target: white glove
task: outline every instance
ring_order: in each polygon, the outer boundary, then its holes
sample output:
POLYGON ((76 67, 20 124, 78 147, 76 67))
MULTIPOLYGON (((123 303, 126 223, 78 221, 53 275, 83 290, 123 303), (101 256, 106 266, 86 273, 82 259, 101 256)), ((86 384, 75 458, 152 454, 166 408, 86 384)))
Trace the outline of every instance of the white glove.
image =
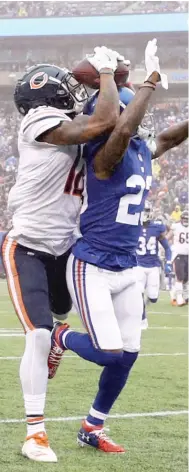
POLYGON ((107 48, 103 46, 104 47, 96 47, 94 50, 94 54, 90 55, 86 55, 86 57, 88 61, 99 73, 101 69, 107 68, 113 71, 114 73, 117 68, 117 62, 118 60, 122 60, 122 56, 118 53, 107 48))
POLYGON ((157 51, 157 39, 155 38, 151 41, 149 41, 146 47, 145 52, 145 65, 147 73, 145 80, 145 81, 149 79, 149 78, 153 72, 158 72, 160 76, 161 80, 162 87, 166 89, 168 89, 168 82, 167 75, 165 74, 161 74, 160 69, 159 60, 158 56, 155 55, 157 51))
POLYGON ((125 60, 123 61, 125 65, 129 67, 130 65, 131 67, 131 61, 127 59, 123 59, 125 60))
POLYGON ((102 50, 105 54, 109 54, 112 55, 117 58, 117 61, 123 61, 125 60, 123 55, 122 55, 116 51, 108 48, 104 46, 100 47, 102 48, 98 48, 98 47, 93 50, 100 49, 101 49, 101 52, 102 50))

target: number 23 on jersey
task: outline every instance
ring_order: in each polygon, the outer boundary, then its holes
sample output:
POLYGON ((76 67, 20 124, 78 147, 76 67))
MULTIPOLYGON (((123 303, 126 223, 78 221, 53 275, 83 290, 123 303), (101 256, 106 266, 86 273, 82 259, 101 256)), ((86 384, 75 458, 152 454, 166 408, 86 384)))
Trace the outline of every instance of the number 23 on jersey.
POLYGON ((133 188, 139 187, 139 192, 136 194, 128 194, 120 198, 120 201, 117 214, 116 221, 117 223, 132 225, 137 226, 139 223, 142 209, 140 209, 143 196, 145 190, 149 190, 151 186, 152 176, 147 176, 145 181, 141 175, 135 174, 131 176, 126 180, 126 187, 133 188), (129 213, 130 208, 133 204, 138 207, 138 211, 133 214, 129 213))

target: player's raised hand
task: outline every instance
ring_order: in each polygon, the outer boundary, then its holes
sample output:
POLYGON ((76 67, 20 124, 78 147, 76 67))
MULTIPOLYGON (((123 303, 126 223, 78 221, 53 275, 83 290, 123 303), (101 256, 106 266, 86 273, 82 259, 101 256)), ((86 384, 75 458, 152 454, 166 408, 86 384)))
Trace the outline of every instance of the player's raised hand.
POLYGON ((125 60, 123 55, 122 55, 116 51, 108 48, 104 46, 103 45, 100 49, 106 54, 111 55, 109 56, 113 55, 117 60, 118 61, 122 62, 123 61, 125 60))
POLYGON ((168 89, 168 82, 167 75, 161 73, 160 68, 159 62, 159 58, 156 54, 157 50, 157 40, 155 37, 154 39, 148 42, 145 51, 145 65, 147 73, 145 80, 148 80, 154 71, 155 72, 159 73, 161 83, 163 88, 168 89))
POLYGON ((101 69, 107 68, 113 71, 114 73, 117 68, 118 54, 118 53, 107 48, 103 46, 104 47, 96 47, 94 50, 94 54, 86 55, 86 57, 88 61, 100 74, 101 69))

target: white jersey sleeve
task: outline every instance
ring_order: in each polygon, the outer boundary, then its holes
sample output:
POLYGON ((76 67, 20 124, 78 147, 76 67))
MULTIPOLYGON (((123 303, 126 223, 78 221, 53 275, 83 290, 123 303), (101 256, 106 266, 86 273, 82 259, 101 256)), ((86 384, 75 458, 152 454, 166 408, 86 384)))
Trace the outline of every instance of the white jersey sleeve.
POLYGON ((181 222, 177 222, 172 225, 173 237, 173 244, 172 259, 174 260, 177 255, 188 255, 189 253, 189 227, 187 227, 183 226, 181 222))
POLYGON ((52 107, 42 106, 35 109, 31 109, 22 122, 19 135, 19 138, 25 139, 29 143, 33 143, 40 135, 49 130, 57 126, 64 121, 71 121, 69 117, 61 110, 52 107))

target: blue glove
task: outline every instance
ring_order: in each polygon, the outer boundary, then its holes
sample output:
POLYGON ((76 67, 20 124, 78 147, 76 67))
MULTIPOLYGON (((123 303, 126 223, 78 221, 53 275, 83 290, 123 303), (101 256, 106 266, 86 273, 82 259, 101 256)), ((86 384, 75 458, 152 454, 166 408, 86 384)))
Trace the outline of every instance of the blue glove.
POLYGON ((169 261, 167 261, 165 265, 165 274, 167 275, 171 273, 172 271, 172 263, 169 261))

